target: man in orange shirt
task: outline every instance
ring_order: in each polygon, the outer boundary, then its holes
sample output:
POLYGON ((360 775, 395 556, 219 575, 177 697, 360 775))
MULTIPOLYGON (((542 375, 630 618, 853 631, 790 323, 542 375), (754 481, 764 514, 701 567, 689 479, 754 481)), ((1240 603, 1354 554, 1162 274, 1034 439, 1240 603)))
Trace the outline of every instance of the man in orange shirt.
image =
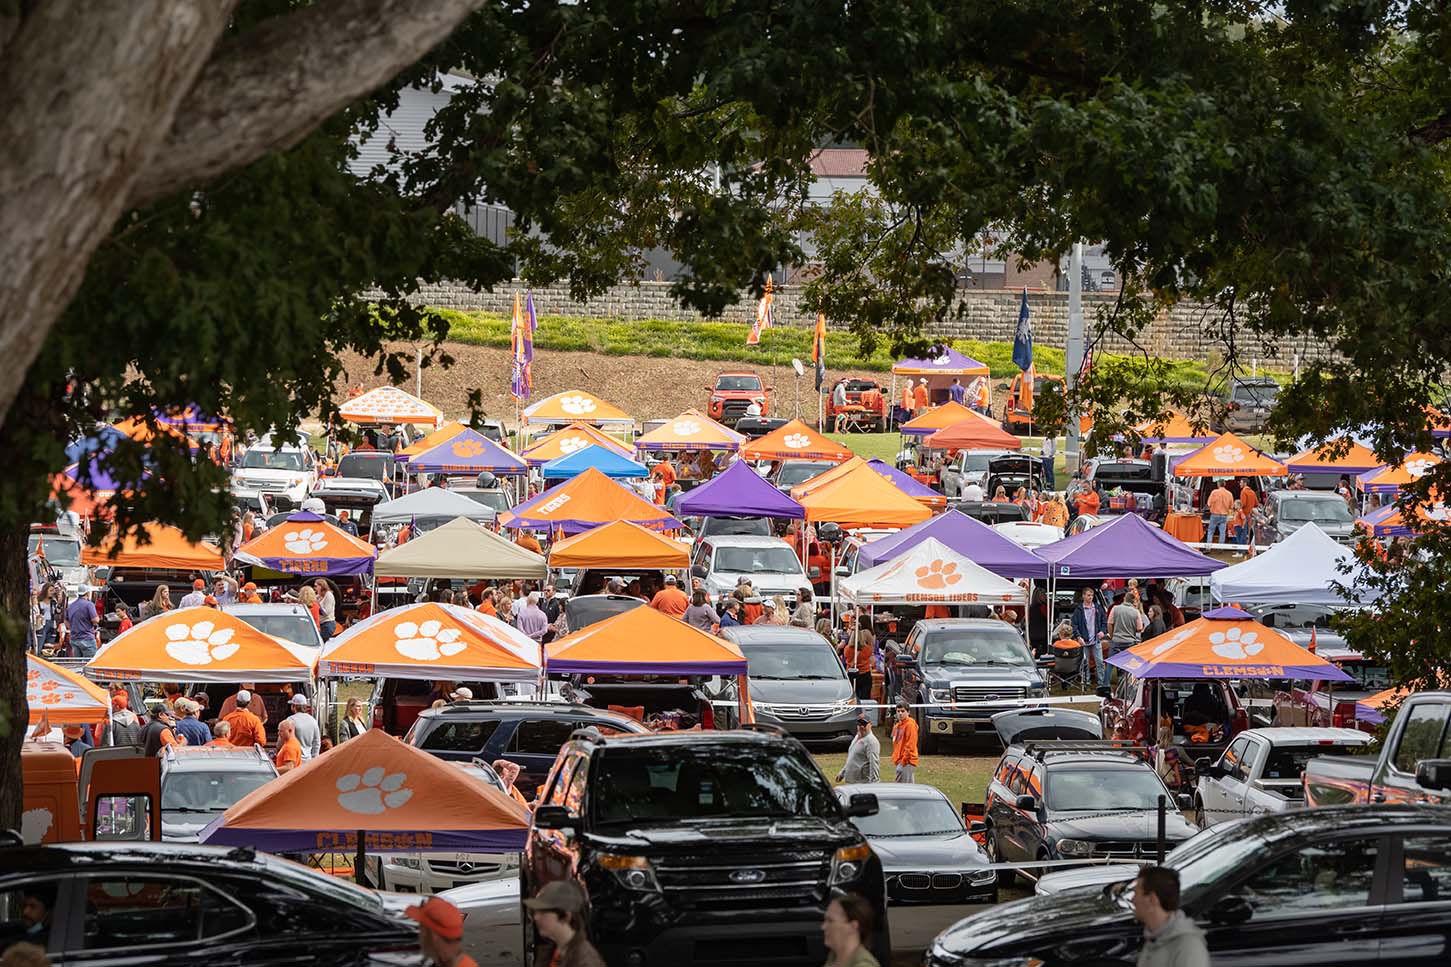
POLYGON ((242 586, 239 603, 248 604, 262 604, 263 602, 259 594, 257 585, 253 582, 249 581, 242 586))
POLYGON ((689 598, 679 589, 676 575, 668 574, 665 578, 665 586, 653 596, 649 606, 664 614, 682 619, 689 605, 689 598))
POLYGON ((1096 515, 1100 508, 1101 502, 1096 483, 1088 482, 1085 488, 1074 500, 1078 516, 1089 515, 1096 515))
POLYGON ((915 783, 915 769, 918 762, 918 725, 912 717, 909 704, 904 700, 899 700, 896 709, 896 722, 892 730, 893 758, 895 769, 895 781, 901 783, 915 783))
POLYGON ((262 746, 266 744, 265 730, 262 722, 249 708, 252 701, 252 693, 243 688, 237 692, 235 698, 236 708, 221 719, 229 725, 231 734, 229 740, 232 745, 245 748, 255 745, 262 746))
POLYGON ((925 412, 929 407, 929 401, 926 377, 921 377, 919 383, 915 389, 913 399, 915 412, 919 415, 925 412))
POLYGON ((1248 481, 1241 478, 1240 485, 1239 498, 1242 508, 1247 516, 1251 516, 1259 503, 1258 496, 1249 484, 1248 481))
POLYGON ((1214 490, 1209 494, 1206 505, 1210 515, 1208 531, 1206 539, 1209 543, 1224 543, 1227 538, 1228 521, 1234 506, 1234 497, 1226 487, 1223 480, 1218 480, 1214 490), (1216 531, 1219 537, 1216 541, 1216 531))
POLYGON ((516 540, 516 544, 536 554, 542 554, 542 549, 537 539, 528 530, 521 530, 516 540))
POLYGON ((480 603, 476 609, 479 612, 488 615, 497 615, 497 611, 495 600, 497 592, 493 587, 487 587, 481 592, 480 599, 480 603))
POLYGON ((284 719, 278 724, 278 748, 273 760, 279 774, 288 772, 302 764, 302 747, 296 736, 292 721, 284 719))

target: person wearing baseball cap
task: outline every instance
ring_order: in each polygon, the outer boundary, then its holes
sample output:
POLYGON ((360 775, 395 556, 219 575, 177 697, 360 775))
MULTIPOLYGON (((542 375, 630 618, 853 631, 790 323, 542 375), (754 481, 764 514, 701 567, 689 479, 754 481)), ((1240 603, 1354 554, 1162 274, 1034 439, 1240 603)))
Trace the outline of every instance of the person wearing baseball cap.
POLYGON ((523 901, 539 935, 549 942, 553 949, 542 944, 536 953, 536 963, 558 967, 606 967, 603 958, 586 936, 584 919, 585 898, 578 885, 570 881, 557 880, 544 885, 534 897, 523 901))
POLYGON ((206 582, 199 578, 193 581, 193 590, 181 598, 178 608, 200 607, 204 605, 206 596, 206 582))
POLYGON ((430 896, 418 905, 407 908, 404 914, 419 924, 419 940, 420 950, 429 963, 445 967, 477 967, 476 962, 462 951, 463 926, 466 915, 452 903, 438 896, 430 896))
POLYGON ((249 581, 242 586, 240 598, 240 603, 251 604, 259 604, 264 603, 258 593, 258 586, 253 582, 249 581))
POLYGON ((471 701, 474 697, 471 689, 466 686, 461 686, 449 692, 449 699, 454 702, 465 701, 471 701))

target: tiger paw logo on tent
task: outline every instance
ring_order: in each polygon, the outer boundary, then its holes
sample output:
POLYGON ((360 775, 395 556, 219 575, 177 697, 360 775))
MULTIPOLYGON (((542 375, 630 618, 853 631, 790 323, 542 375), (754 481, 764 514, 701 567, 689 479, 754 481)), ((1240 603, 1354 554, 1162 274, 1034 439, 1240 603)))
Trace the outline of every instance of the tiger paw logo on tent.
POLYGON ((1239 628, 1231 628, 1223 632, 1215 632, 1210 635, 1211 649, 1216 655, 1229 660, 1243 660, 1258 654, 1265 646, 1257 641, 1257 631, 1243 631, 1239 628))
POLYGON ((299 554, 308 554, 317 552, 327 546, 326 534, 321 531, 315 531, 310 528, 305 528, 298 531, 289 531, 284 533, 284 547, 289 551, 299 554))
POLYGON ((955 562, 945 562, 939 559, 916 569, 917 584, 921 587, 932 590, 940 590, 957 583, 961 580, 962 575, 957 573, 958 567, 955 562))
POLYGON ((677 420, 672 425, 672 429, 675 434, 681 436, 692 436, 698 434, 701 430, 701 426, 698 422, 691 420, 677 420))
POLYGON ((809 445, 811 441, 807 435, 803 434, 790 434, 785 436, 783 442, 788 447, 798 449, 803 448, 809 445))
POLYGON ((1432 469, 1436 462, 1428 459, 1421 458, 1407 461, 1404 465, 1404 469, 1409 476, 1414 479, 1418 479, 1432 469))
POLYGON ((592 412, 597 408, 594 400, 586 396, 580 395, 564 396, 560 400, 560 407, 564 412, 575 415, 582 415, 592 412))
POLYGON ((457 456, 466 458, 470 458, 478 456, 485 452, 481 441, 470 439, 456 441, 451 448, 452 453, 457 456))
POLYGON ((227 659, 239 650, 239 645, 231 642, 233 630, 229 628, 217 630, 212 621, 201 621, 191 625, 181 623, 170 625, 165 629, 165 635, 168 640, 165 648, 167 655, 184 664, 200 666, 227 659))
POLYGON ((581 437, 570 437, 559 440, 559 448, 562 454, 569 454, 583 449, 589 445, 588 441, 581 437))
POLYGON ((336 786, 340 793, 336 800, 342 808, 354 813, 366 815, 376 815, 402 806, 412 798, 413 790, 402 787, 406 780, 406 773, 387 774, 385 768, 377 765, 360 774, 355 773, 343 775, 337 779, 336 786))
POLYGON ((393 628, 397 639, 394 647, 401 655, 419 661, 436 661, 443 657, 455 655, 466 649, 466 643, 458 640, 463 632, 457 628, 445 628, 439 620, 427 620, 420 624, 409 621, 401 622, 393 628))
POLYGON ((1218 463, 1225 464, 1236 464, 1242 461, 1245 456, 1244 448, 1231 444, 1224 444, 1213 449, 1213 456, 1218 463))

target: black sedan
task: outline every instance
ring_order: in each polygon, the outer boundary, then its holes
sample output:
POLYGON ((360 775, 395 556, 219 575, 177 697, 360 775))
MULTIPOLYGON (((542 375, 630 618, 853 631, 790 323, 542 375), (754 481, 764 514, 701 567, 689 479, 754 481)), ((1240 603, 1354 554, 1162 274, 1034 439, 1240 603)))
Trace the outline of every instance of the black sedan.
POLYGON ((921 784, 865 783, 838 786, 836 792, 842 804, 848 804, 853 794, 870 793, 877 797, 878 811, 875 815, 851 820, 866 837, 882 864, 885 876, 894 950, 922 949, 940 929, 965 912, 964 905, 997 901, 997 876, 985 867, 988 861, 981 847, 969 834, 957 809, 937 788, 921 784))
POLYGON ((22 940, 45 948, 53 965, 208 967, 233 964, 341 967, 417 961, 417 926, 401 914, 405 902, 384 901, 378 894, 295 863, 249 850, 146 843, 88 843, 0 849, 0 952, 22 940))
MULTIPOLYGON (((1451 815, 1443 808, 1419 805, 1326 808, 1250 818, 1216 827, 1173 853, 1165 864, 1179 871, 1183 911, 1204 929, 1215 967, 1259 965, 1445 964, 1451 945, 1451 815)), ((1131 907, 1132 881, 1110 884, 1098 892, 1058 894, 1000 905, 959 922, 934 940, 925 959, 925 967, 982 967, 986 965, 1133 965, 1144 936, 1131 907)))

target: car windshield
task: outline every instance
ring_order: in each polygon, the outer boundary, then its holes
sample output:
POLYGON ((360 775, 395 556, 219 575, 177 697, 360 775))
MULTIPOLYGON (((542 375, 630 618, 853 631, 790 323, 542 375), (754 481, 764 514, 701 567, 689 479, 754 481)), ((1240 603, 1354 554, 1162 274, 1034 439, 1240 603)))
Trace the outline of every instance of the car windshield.
POLYGON ((795 555, 788 547, 723 547, 716 550, 713 565, 715 571, 723 573, 778 573, 801 574, 801 565, 795 555))
POLYGON ((716 389, 722 391, 761 391, 761 382, 758 376, 722 376, 717 378, 716 389))
POLYGON ((707 741, 688 745, 675 743, 663 748, 608 748, 596 758, 593 799, 596 820, 600 825, 636 823, 642 820, 704 821, 734 819, 813 817, 839 819, 840 809, 823 776, 805 752, 752 742, 726 746, 707 741))
POLYGON ((976 471, 988 471, 990 462, 995 458, 993 454, 985 454, 967 453, 964 458, 964 469, 969 472, 976 471))
POLYGON ((984 664, 1022 666, 1031 666, 1033 661, 1017 632, 1005 626, 1001 630, 988 627, 954 629, 928 633, 923 648, 923 663, 928 664, 955 665, 975 665, 984 664))
POLYGON ((1151 769, 1146 766, 1142 769, 1116 769, 1062 768, 1050 770, 1046 786, 1046 805, 1053 811, 1085 811, 1152 810, 1157 808, 1159 796, 1166 796, 1171 808, 1175 808, 1166 788, 1151 769))
POLYGON ((751 679, 774 680, 845 680, 845 673, 831 646, 823 640, 813 641, 795 641, 773 643, 759 642, 741 643, 740 647, 748 662, 748 672, 751 679))
POLYGON ((250 626, 266 634, 298 644, 311 647, 320 647, 322 643, 317 627, 307 613, 240 613, 236 616, 250 626))
POLYGON ((511 504, 507 494, 499 490, 462 490, 463 494, 476 502, 497 512, 503 512, 510 509, 511 504))
POLYGON ((1244 404, 1252 404, 1259 403, 1270 404, 1274 402, 1278 395, 1279 390, 1278 386, 1268 385, 1260 385, 1252 386, 1240 384, 1234 387, 1233 394, 1231 398, 1233 402, 1244 404))
POLYGON ((961 818, 947 800, 935 797, 894 799, 878 795, 878 813, 872 816, 856 817, 850 821, 867 837, 902 837, 961 832, 964 828, 961 818))
POLYGON ((81 563, 81 548, 78 541, 56 536, 31 535, 28 541, 28 555, 34 555, 38 547, 42 549, 46 560, 54 567, 78 567, 81 563))
POLYGON ((1355 685, 1345 686, 1352 690, 1372 692, 1381 691, 1391 687, 1394 683, 1387 667, 1364 661, 1345 661, 1337 663, 1337 667, 1349 674, 1355 679, 1355 685))
POLYGON ((1279 746, 1271 748, 1260 778, 1267 780, 1292 780, 1298 783, 1303 775, 1306 764, 1311 758, 1319 757, 1342 756, 1354 754, 1362 747, 1341 744, 1337 745, 1291 746, 1279 746))
POLYGON ((699 536, 726 536, 730 535, 747 536, 771 536, 769 522, 764 518, 708 517, 703 520, 699 536))
POLYGON ((1297 498, 1285 499, 1280 504, 1280 515, 1283 520, 1290 521, 1324 523, 1349 524, 1354 522, 1345 501, 1335 496, 1329 499, 1315 499, 1297 498))
POLYGON ((280 451, 253 447, 242 457, 241 468, 248 469, 300 472, 304 469, 303 454, 299 451, 280 451))
POLYGON ((566 623, 571 631, 576 631, 619 614, 644 605, 645 601, 627 596, 585 596, 578 598, 571 598, 565 604, 566 623))
POLYGON ((197 813, 219 813, 229 808, 243 797, 272 779, 274 774, 269 770, 249 771, 174 771, 167 774, 162 788, 162 811, 197 813))
POLYGON ((836 466, 829 462, 821 462, 809 463, 793 462, 783 465, 776 481, 779 487, 794 487, 809 480, 836 466))
POLYGON ((390 479, 389 472, 392 461, 391 455, 384 455, 381 459, 378 455, 348 454, 339 459, 336 476, 340 477, 367 478, 382 481, 390 479))

